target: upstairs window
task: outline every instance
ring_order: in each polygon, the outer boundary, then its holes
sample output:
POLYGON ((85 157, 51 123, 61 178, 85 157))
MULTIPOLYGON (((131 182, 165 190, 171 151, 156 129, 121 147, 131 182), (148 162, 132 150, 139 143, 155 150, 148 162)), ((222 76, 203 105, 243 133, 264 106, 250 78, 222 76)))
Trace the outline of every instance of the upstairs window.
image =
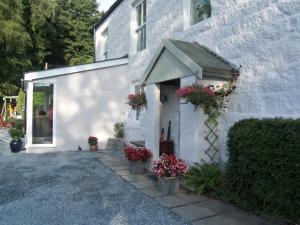
POLYGON ((108 58, 108 48, 107 44, 108 34, 108 29, 107 29, 103 31, 101 35, 102 36, 101 40, 102 38, 102 44, 101 48, 102 46, 101 58, 105 60, 109 59, 108 58))
POLYGON ((146 48, 146 0, 145 0, 140 3, 140 4, 136 6, 136 10, 137 26, 136 32, 137 36, 137 51, 141 51, 146 48))
POLYGON ((210 0, 189 0, 191 1, 190 4, 191 8, 190 9, 191 14, 190 21, 191 25, 195 24, 210 17, 211 17, 211 7, 210 0))

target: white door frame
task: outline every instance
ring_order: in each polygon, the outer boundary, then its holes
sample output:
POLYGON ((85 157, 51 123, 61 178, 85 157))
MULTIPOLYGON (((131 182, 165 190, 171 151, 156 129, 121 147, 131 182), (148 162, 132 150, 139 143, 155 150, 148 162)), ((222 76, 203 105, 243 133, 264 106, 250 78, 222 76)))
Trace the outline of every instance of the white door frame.
POLYGON ((27 91, 27 95, 26 116, 26 141, 25 148, 52 148, 56 147, 56 105, 57 95, 56 86, 56 82, 52 80, 40 80, 38 81, 32 81, 28 82, 27 91), (35 83, 48 84, 53 84, 53 135, 52 144, 33 144, 32 141, 32 133, 33 113, 33 84, 35 83))

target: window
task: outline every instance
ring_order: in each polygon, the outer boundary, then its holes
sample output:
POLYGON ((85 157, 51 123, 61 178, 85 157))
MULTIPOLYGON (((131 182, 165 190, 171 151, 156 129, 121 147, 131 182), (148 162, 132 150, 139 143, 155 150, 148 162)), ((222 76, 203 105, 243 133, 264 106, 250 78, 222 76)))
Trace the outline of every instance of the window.
MULTIPOLYGON (((139 94, 144 93, 144 87, 139 85, 136 85, 135 88, 135 94, 139 94)), ((136 109, 136 120, 139 120, 140 118, 140 116, 142 109, 138 109, 137 111, 136 109)))
POLYGON ((102 46, 101 46, 103 50, 102 49, 102 54, 101 58, 105 60, 109 59, 108 58, 108 48, 107 44, 108 34, 108 29, 106 29, 106 30, 102 32, 101 37, 102 35, 102 46))
POLYGON ((211 9, 210 0, 189 0, 191 1, 190 6, 191 6, 190 13, 190 21, 191 25, 195 24, 210 17, 211 17, 211 9))
POLYGON ((138 5, 137 5, 136 9, 137 27, 136 31, 137 35, 137 51, 141 51, 146 48, 146 0, 144 0, 138 5))

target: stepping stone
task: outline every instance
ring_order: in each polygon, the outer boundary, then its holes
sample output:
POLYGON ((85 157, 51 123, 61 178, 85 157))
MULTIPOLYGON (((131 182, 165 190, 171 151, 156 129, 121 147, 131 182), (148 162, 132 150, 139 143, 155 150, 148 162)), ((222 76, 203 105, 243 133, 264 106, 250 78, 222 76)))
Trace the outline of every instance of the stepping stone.
POLYGON ((199 220, 192 223, 194 225, 220 225, 218 224, 225 225, 262 225, 264 224, 263 220, 256 216, 254 216, 248 213, 237 210, 237 211, 226 214, 219 215, 199 220))
POLYGON ((131 182, 131 184, 133 184, 136 188, 141 189, 155 188, 155 185, 154 184, 151 180, 147 179, 149 180, 137 181, 131 182))
POLYGON ((123 165, 119 166, 120 165, 116 166, 109 166, 113 171, 122 170, 128 170, 128 166, 123 165))
POLYGON ((155 187, 150 188, 144 189, 142 191, 148 195, 148 196, 153 197, 158 197, 165 196, 162 192, 158 191, 159 190, 155 187))
POLYGON ((182 217, 189 221, 193 221, 217 215, 215 212, 207 208, 201 207, 200 207, 196 204, 190 204, 188 205, 182 206, 180 207, 172 208, 172 212, 173 211, 182 217))
POLYGON ((148 178, 144 175, 135 175, 132 174, 128 175, 122 175, 122 178, 129 182, 135 181, 139 181, 148 180, 148 178))
POLYGON ((238 210, 237 209, 237 208, 220 200, 209 199, 208 201, 201 202, 196 204, 198 207, 203 208, 207 208, 212 211, 216 214, 222 214, 234 211, 238 210))
POLYGON ((192 195, 182 194, 178 194, 174 195, 170 195, 162 197, 157 198, 155 199, 163 205, 169 208, 172 208, 185 205, 194 203, 202 201, 207 201, 208 199, 207 197, 203 196, 192 195))
POLYGON ((127 170, 116 170, 115 172, 116 174, 121 176, 126 175, 130 175, 130 172, 127 170))

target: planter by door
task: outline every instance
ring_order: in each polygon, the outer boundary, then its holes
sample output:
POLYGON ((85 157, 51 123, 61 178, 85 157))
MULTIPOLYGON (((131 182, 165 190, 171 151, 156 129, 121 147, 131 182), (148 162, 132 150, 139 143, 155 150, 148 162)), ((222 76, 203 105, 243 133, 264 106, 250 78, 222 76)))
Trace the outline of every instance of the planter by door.
POLYGON ((175 177, 169 178, 158 177, 158 185, 159 191, 163 193, 164 194, 176 194, 178 192, 179 188, 179 179, 175 177))
POLYGON ((21 151, 22 149, 22 144, 23 144, 21 140, 17 141, 13 140, 10 142, 10 146, 11 152, 12 152, 16 153, 21 151))
POLYGON ((90 145, 90 151, 97 151, 98 149, 98 145, 90 145))
POLYGON ((145 163, 142 161, 129 161, 129 170, 131 174, 140 174, 144 173, 144 171, 145 163))

